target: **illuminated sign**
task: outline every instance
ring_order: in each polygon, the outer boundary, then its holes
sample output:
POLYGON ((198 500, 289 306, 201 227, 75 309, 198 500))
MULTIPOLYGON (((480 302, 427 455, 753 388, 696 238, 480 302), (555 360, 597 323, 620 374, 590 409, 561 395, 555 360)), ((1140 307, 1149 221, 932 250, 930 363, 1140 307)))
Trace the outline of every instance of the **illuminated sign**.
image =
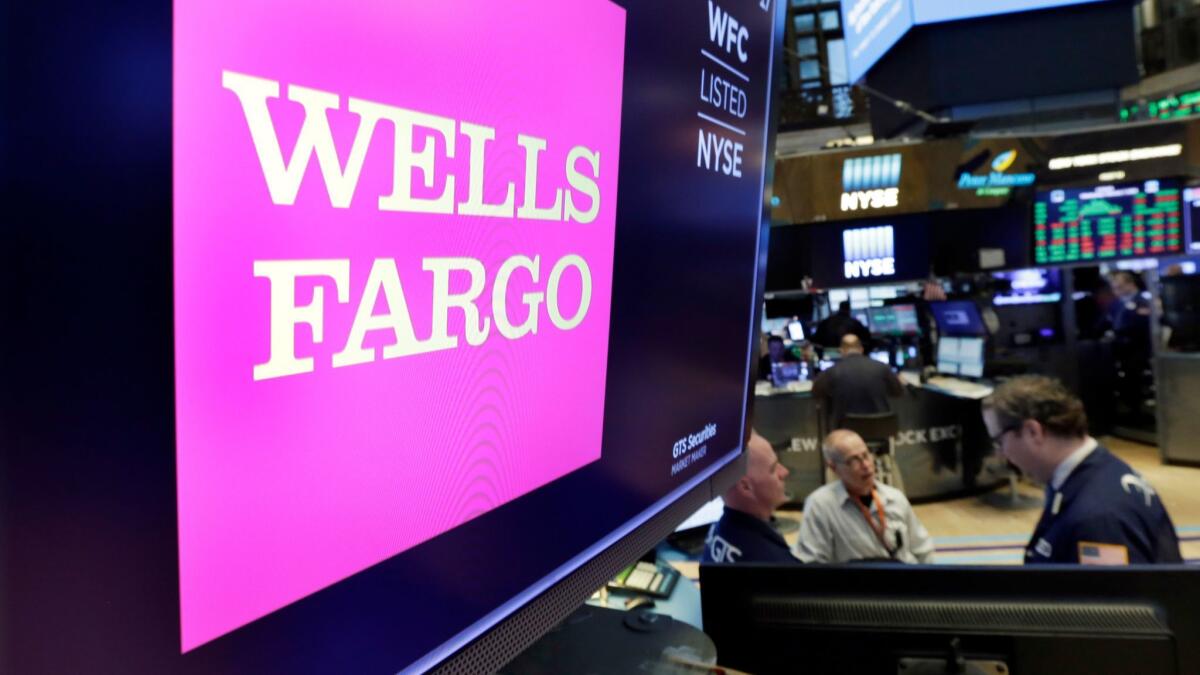
POLYGON ((997 155, 991 163, 989 172, 985 175, 976 175, 969 171, 960 171, 957 187, 962 190, 975 190, 979 196, 1006 196, 1012 188, 1032 185, 1035 181, 1035 173, 1018 173, 1012 174, 1004 173, 1015 164, 1018 154, 1016 149, 1010 149, 997 155))
POLYGON ((1102 185, 1089 188, 1063 188, 1039 193, 1034 206, 1034 258, 1038 266, 1125 257, 1142 257, 1182 253, 1184 246, 1184 230, 1179 186, 1174 181, 1151 180, 1135 184, 1102 185))
POLYGON ((173 146, 175 351, 180 649, 190 650, 460 526, 600 459, 606 368, 610 322, 626 30, 624 10, 605 0, 528 2, 519 22, 503 3, 359 3, 340 8, 321 0, 262 3, 211 0, 175 3, 173 146), (429 383, 428 395, 414 395, 403 382, 429 383), (505 48, 496 48, 497 27, 504 27, 505 48), (578 41, 577 25, 588 25, 588 40, 578 41))
POLYGON ((843 161, 841 207, 841 211, 852 211, 891 208, 899 206, 899 187, 902 159, 900 153, 885 155, 849 158, 843 161))
POLYGON ((1141 121, 1151 119, 1176 119, 1192 117, 1200 114, 1200 90, 1192 90, 1185 92, 1171 95, 1152 100, 1146 103, 1138 102, 1122 107, 1119 114, 1120 122, 1141 121))
POLYGON ((844 278, 848 280, 861 278, 895 276, 895 259, 894 229, 891 225, 874 227, 850 229, 843 231, 843 262, 844 278))
POLYGON ((1177 143, 1165 145, 1084 154, 1067 157, 1058 157, 1050 159, 1048 165, 1050 170, 1060 170, 1072 168, 1079 168, 1110 164, 1115 164, 1179 156, 1183 151, 1182 144, 1177 143))

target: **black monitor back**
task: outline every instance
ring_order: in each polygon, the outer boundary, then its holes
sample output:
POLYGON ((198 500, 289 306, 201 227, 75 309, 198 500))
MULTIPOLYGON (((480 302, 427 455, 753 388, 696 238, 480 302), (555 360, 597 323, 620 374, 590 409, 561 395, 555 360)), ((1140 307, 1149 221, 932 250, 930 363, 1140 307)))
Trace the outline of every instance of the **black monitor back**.
POLYGON ((1172 328, 1172 332, 1169 345, 1173 348, 1188 351, 1200 350, 1200 276, 1189 275, 1166 277, 1162 279, 1162 296, 1164 323, 1172 328))
POLYGON ((744 564, 701 566, 703 620, 705 629, 717 645, 720 665, 756 673, 791 672, 837 673, 958 672, 950 669, 919 670, 922 666, 961 658, 1003 673, 1198 673, 1200 664, 1200 571, 1182 566, 1112 568, 899 566, 874 564, 789 566, 744 564))

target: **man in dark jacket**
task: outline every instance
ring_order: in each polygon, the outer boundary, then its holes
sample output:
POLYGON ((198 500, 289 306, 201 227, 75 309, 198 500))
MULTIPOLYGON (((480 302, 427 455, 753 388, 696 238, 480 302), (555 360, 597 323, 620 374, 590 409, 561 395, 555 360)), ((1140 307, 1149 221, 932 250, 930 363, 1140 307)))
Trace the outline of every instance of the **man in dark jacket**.
POLYGON ((723 496, 725 504, 723 516, 709 531, 702 562, 798 562, 792 555, 786 542, 770 524, 772 512, 788 500, 785 490, 785 480, 789 472, 779 461, 769 442, 753 430, 747 446, 747 472, 723 496))
POLYGON ((1134 470, 1087 435, 1087 419, 1081 402, 1056 380, 1040 376, 1023 376, 1001 384, 983 403, 984 420, 998 452, 1032 478, 1047 484, 1046 505, 1025 552, 1025 563, 1069 563, 1115 565, 1134 563, 1182 563, 1178 540, 1173 523, 1154 489, 1134 470))
POLYGON ((836 312, 819 323, 813 340, 824 347, 837 347, 844 335, 851 334, 856 336, 862 344, 867 344, 870 340, 870 333, 867 327, 852 315, 849 301, 843 301, 836 312))
POLYGON ((903 395, 903 384, 889 366, 871 359, 864 355, 863 345, 857 336, 851 333, 843 336, 840 347, 841 359, 834 367, 824 372, 814 381, 812 394, 827 412, 826 421, 829 429, 841 428, 845 414, 871 414, 891 411, 889 398, 903 395))

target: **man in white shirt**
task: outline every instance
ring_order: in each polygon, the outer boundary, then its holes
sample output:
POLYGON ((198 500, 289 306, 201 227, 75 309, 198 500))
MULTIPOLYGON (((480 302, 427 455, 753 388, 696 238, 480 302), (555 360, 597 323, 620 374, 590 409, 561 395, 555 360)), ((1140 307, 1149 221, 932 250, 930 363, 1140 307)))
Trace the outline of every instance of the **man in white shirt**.
POLYGON ((822 449, 826 462, 840 479, 816 490, 806 500, 798 542, 794 550, 796 557, 805 562, 838 563, 860 560, 889 560, 907 563, 930 563, 933 559, 933 542, 925 528, 916 517, 908 500, 899 490, 875 481, 874 457, 861 437, 851 430, 835 430, 826 437, 822 449))

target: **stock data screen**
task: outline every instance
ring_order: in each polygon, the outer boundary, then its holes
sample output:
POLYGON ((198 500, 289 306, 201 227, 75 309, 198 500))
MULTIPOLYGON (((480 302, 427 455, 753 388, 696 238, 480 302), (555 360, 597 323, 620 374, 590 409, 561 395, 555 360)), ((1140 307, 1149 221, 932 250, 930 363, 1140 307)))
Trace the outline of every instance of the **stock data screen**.
POLYGON ((1034 252, 1036 264, 1053 264, 1127 257, 1155 256, 1182 252, 1184 248, 1182 214, 1179 184, 1166 180, 1150 180, 1143 183, 1060 189, 1038 192, 1034 215, 1034 252))

